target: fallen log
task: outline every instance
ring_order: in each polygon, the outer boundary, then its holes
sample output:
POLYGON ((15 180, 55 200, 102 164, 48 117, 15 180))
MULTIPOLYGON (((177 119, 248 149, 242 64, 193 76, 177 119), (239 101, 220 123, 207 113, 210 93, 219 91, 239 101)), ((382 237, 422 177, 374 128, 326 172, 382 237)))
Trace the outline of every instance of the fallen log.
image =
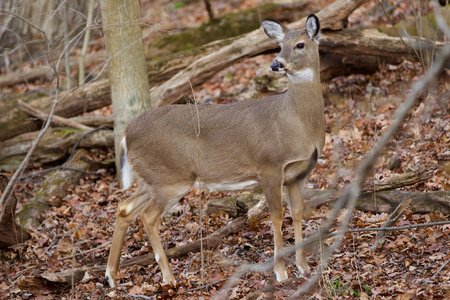
POLYGON ((49 208, 51 204, 46 201, 54 197, 64 197, 66 194, 66 190, 78 184, 80 178, 85 174, 82 173, 88 169, 89 165, 80 158, 89 154, 89 152, 85 149, 77 150, 69 161, 63 164, 64 167, 80 170, 82 172, 78 172, 70 170, 56 170, 48 174, 33 198, 31 200, 24 204, 22 211, 18 214, 22 227, 28 229, 35 229, 39 226, 43 219, 45 213, 49 208))
MULTIPOLYGON (((59 128, 53 128, 46 131, 30 159, 28 167, 37 167, 43 164, 60 160, 67 156, 72 146, 82 137, 79 146, 84 148, 105 147, 110 147, 114 145, 114 135, 112 130, 103 129, 86 135, 89 131, 83 131, 75 129, 59 128)), ((25 156, 39 133, 38 131, 19 135, 0 144, 0 170, 8 171, 17 167, 25 156)))
POLYGON ((404 198, 411 198, 412 203, 409 209, 416 213, 440 212, 445 215, 450 214, 450 191, 424 192, 396 191, 383 191, 375 193, 368 192, 361 194, 358 202, 356 206, 358 210, 369 211, 375 213, 391 213, 400 203, 404 198))
MULTIPOLYGON (((82 113, 94 110, 105 106, 111 104, 110 88, 107 80, 99 80, 79 88, 71 92, 60 92, 60 100, 56 108, 55 114, 62 117, 70 117, 78 115, 82 113)), ((39 130, 43 122, 30 119, 29 115, 21 111, 16 100, 11 99, 1 104, 5 104, 0 112, 0 141, 4 141, 23 133, 39 130)), ((54 98, 50 97, 44 97, 24 102, 29 105, 43 112, 47 112, 51 106, 54 98)))
POLYGON ((114 119, 113 115, 108 115, 110 116, 83 116, 70 118, 70 120, 72 120, 76 122, 87 126, 94 127, 102 127, 113 128, 114 119))
MULTIPOLYGON (((360 210, 365 211, 369 211, 375 213, 391 213, 405 197, 411 198, 412 202, 410 209, 415 213, 419 213, 440 212, 444 214, 450 214, 450 192, 423 192, 401 191, 384 191, 376 193, 366 192, 361 194, 356 207, 360 210)), ((264 196, 261 194, 254 194, 252 195, 241 195, 227 198, 213 199, 208 202, 208 213, 225 214, 232 216, 236 215, 235 203, 237 200, 246 202, 250 206, 256 202, 254 200, 264 196)), ((326 190, 305 190, 305 205, 309 207, 316 207, 320 205, 332 202, 337 199, 336 191, 326 190)), ((283 193, 282 200, 286 203, 285 195, 283 193)), ((305 214, 309 213, 305 208, 305 214)))

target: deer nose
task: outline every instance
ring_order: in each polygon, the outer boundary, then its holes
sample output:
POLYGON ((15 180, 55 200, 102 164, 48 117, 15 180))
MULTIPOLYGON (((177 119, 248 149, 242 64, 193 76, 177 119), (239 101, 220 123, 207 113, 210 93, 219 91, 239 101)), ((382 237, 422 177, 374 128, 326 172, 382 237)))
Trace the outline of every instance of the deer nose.
POLYGON ((272 64, 271 65, 271 70, 274 71, 279 71, 279 70, 284 68, 284 67, 283 63, 279 62, 278 60, 274 60, 272 64))

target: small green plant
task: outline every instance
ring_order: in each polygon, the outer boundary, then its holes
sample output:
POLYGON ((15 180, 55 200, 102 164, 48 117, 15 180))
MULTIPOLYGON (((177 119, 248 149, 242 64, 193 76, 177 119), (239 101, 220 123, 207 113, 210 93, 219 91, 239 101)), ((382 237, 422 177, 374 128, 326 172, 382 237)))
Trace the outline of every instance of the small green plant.
MULTIPOLYGON (((342 295, 347 291, 351 292, 351 293, 357 297, 360 297, 360 294, 353 290, 352 288, 348 287, 348 284, 343 284, 341 280, 340 275, 337 280, 333 281, 333 279, 330 283, 330 288, 332 292, 334 297, 337 297, 342 295)), ((368 289, 367 285, 365 285, 366 290, 368 289)))
POLYGON ((362 284, 363 284, 365 291, 365 293, 369 296, 373 295, 371 294, 369 286, 363 282, 362 284))
POLYGON ((178 9, 182 8, 187 4, 183 1, 176 1, 178 2, 174 2, 173 5, 174 9, 178 9))

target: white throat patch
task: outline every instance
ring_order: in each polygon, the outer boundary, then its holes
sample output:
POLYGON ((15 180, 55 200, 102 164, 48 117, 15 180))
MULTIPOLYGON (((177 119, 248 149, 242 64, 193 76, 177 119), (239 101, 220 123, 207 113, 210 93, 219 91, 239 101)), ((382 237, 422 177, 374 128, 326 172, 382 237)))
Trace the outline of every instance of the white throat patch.
POLYGON ((296 71, 292 74, 287 73, 288 78, 294 83, 308 82, 312 82, 314 77, 314 72, 309 68, 301 70, 297 71, 296 71))

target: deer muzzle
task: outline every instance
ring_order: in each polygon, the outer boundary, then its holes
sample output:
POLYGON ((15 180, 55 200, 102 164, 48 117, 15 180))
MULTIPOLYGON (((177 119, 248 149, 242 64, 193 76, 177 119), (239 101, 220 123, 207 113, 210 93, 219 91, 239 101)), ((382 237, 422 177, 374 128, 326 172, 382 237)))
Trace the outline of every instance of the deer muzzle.
POLYGON ((274 60, 272 64, 271 65, 271 70, 275 72, 276 72, 280 71, 284 69, 284 64, 281 62, 277 60, 274 60))

